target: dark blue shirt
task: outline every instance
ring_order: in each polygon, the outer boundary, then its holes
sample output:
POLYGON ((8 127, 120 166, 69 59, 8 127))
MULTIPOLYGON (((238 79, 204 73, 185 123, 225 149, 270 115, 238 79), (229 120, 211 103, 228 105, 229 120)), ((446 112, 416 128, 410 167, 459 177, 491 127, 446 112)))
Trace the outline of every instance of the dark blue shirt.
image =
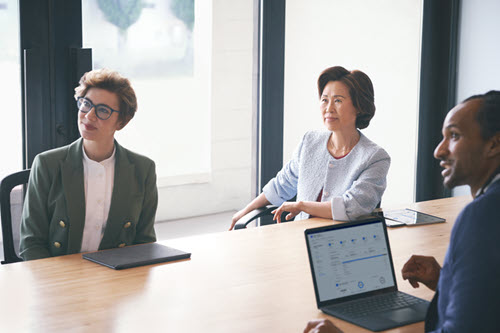
POLYGON ((458 217, 451 233, 450 243, 440 275, 436 295, 427 315, 426 322, 426 331, 439 332, 500 332, 500 181, 493 182, 485 193, 479 196, 465 208, 458 217))

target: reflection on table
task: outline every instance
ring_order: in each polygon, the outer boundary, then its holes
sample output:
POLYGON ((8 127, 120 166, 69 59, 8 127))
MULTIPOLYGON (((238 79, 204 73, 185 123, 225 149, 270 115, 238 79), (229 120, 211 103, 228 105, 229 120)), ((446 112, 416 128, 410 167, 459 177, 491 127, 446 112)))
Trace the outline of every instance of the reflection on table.
MULTIPOLYGON (((31 331, 86 331, 105 332, 116 331, 213 332, 301 332, 309 319, 328 317, 317 309, 304 239, 303 229, 331 224, 332 220, 313 219, 232 232, 225 232, 170 240, 163 244, 193 253, 190 260, 116 271, 82 259, 79 254, 0 266, 0 283, 3 287, 0 309, 0 330, 6 332, 31 331)), ((433 255, 442 263, 448 246, 451 229, 460 210, 470 201, 471 197, 457 197, 413 204, 403 207, 388 207, 388 209, 410 208, 447 219, 447 223, 388 229, 398 286, 403 291, 430 300, 434 293, 425 287, 413 289, 398 273, 411 254, 433 255)), ((346 332, 366 332, 366 330, 334 318, 330 319, 346 332)), ((423 323, 416 323, 389 332, 423 332, 423 323)))

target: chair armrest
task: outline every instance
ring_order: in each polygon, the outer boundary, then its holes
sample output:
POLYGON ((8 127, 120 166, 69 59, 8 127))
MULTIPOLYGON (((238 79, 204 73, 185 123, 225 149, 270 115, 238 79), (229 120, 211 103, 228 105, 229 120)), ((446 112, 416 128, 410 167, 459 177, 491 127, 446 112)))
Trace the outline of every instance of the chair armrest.
POLYGON ((250 212, 245 215, 235 224, 234 229, 236 230, 241 229, 245 229, 248 224, 254 220, 263 216, 270 215, 272 211, 278 208, 277 206, 271 205, 266 205, 268 206, 261 207, 254 210, 250 212))

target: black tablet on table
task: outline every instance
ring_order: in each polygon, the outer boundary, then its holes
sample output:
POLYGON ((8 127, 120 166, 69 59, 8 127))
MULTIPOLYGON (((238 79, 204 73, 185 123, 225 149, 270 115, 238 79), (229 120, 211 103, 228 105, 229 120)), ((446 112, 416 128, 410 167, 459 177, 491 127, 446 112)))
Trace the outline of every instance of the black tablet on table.
POLYGON ((83 258, 97 263, 117 270, 141 266, 190 258, 191 253, 186 252, 169 247, 157 243, 139 244, 138 245, 86 253, 82 255, 83 258))
POLYGON ((390 227, 403 226, 412 226, 437 223, 442 223, 446 221, 446 219, 435 216, 410 209, 406 208, 406 209, 393 210, 389 211, 381 211, 376 213, 377 216, 385 217, 386 221, 386 225, 390 227))

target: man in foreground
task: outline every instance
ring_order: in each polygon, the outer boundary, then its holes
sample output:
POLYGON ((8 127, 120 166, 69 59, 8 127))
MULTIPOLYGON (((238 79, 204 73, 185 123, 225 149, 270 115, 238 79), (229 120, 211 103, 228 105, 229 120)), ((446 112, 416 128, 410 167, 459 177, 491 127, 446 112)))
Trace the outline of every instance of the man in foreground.
MULTIPOLYGON (((402 275, 415 289, 422 283, 436 292, 428 311, 425 326, 425 332, 498 332, 497 318, 500 307, 500 284, 498 280, 500 273, 500 91, 491 91, 483 95, 472 96, 452 109, 447 115, 443 125, 443 139, 435 149, 434 156, 441 161, 444 185, 450 188, 460 185, 469 185, 474 199, 459 215, 452 230, 449 246, 442 269, 433 257, 417 255, 412 256, 402 269, 402 275)), ((327 320, 309 322, 304 332, 342 332, 327 320)))

